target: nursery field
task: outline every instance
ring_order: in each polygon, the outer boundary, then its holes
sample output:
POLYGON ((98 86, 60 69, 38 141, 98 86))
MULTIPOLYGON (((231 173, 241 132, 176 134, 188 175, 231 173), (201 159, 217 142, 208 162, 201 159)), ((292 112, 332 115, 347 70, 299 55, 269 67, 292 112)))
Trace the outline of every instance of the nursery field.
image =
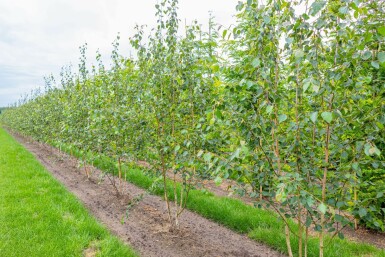
POLYGON ((88 60, 88 44, 81 45, 77 71, 71 65, 63 67, 58 77, 51 75, 45 77, 45 86, 23 96, 18 102, 3 109, 0 115, 0 124, 28 148, 61 183, 77 196, 93 215, 140 254, 146 256, 281 256, 384 256, 385 200, 385 1, 317 1, 255 0, 239 1, 235 8, 236 23, 225 29, 211 15, 206 28, 196 21, 182 25, 177 0, 161 0, 155 7, 156 26, 148 33, 144 26, 136 26, 127 47, 135 53, 129 57, 122 57, 120 33, 113 42, 108 67, 103 63, 104 58, 98 50, 94 60, 88 60))
MULTIPOLYGON (((152 189, 157 178, 146 173, 137 168, 125 167, 126 180, 133 184, 124 183, 121 196, 117 196, 111 181, 103 177, 104 171, 93 168, 89 178, 79 165, 79 160, 64 153, 50 146, 35 142, 29 138, 14 134, 18 141, 22 143, 53 175, 59 181, 81 201, 98 220, 123 241, 132 246, 143 256, 225 256, 256 256, 283 256, 279 252, 286 252, 283 230, 284 224, 271 212, 257 209, 239 200, 216 196, 204 190, 192 190, 186 207, 194 212, 186 211, 181 220, 182 224, 178 232, 170 231, 167 219, 167 209, 163 200, 154 195, 163 195, 163 191, 158 188, 152 189), (217 224, 222 224, 231 229, 231 231, 217 224)), ((27 202, 36 201, 33 206, 25 205, 21 208, 11 202, 4 203, 3 208, 12 206, 13 213, 7 213, 13 218, 19 208, 25 219, 31 216, 32 221, 28 220, 13 223, 12 231, 19 231, 20 235, 9 233, 5 246, 10 246, 17 243, 15 239, 36 242, 42 240, 44 245, 34 256, 55 256, 50 248, 54 242, 46 241, 46 238, 56 239, 50 233, 59 233, 57 239, 60 246, 56 246, 59 256, 65 253, 65 249, 76 255, 76 245, 80 254, 84 254, 88 248, 71 241, 61 241, 61 236, 69 234, 68 229, 61 232, 54 226, 63 227, 56 213, 49 209, 39 197, 42 191, 54 198, 50 200, 55 202, 55 208, 64 212, 63 224, 71 217, 71 226, 79 217, 65 209, 57 199, 61 198, 63 202, 75 201, 78 208, 84 210, 80 203, 71 195, 61 193, 66 190, 55 181, 35 159, 1 128, 2 152, 7 160, 12 160, 11 156, 22 153, 26 154, 28 163, 35 165, 44 172, 46 183, 37 183, 37 187, 28 187, 22 199, 27 202), (35 216, 43 209, 55 218, 51 220, 35 216), (59 187, 58 195, 53 195, 51 191, 55 187, 59 187), (35 222, 36 226, 24 227, 27 222, 35 222)), ((86 242, 93 242, 89 251, 98 256, 136 256, 115 239, 104 247, 102 243, 101 234, 96 234, 97 239, 91 239, 96 228, 80 224, 82 229, 78 232, 71 227, 71 233, 82 233, 86 242)), ((385 252, 367 244, 356 243, 345 240, 335 239, 328 244, 325 253, 329 256, 385 256, 385 252)), ((35 170, 20 162, 20 176, 8 181, 9 187, 21 180, 38 177, 35 170), (32 173, 21 172, 26 168, 32 173)), ((94 159, 96 165, 110 171, 114 164, 110 157, 94 159)), ((34 248, 20 249, 20 254, 13 255, 2 247, 3 256, 23 256, 24 252, 35 253, 34 248)), ((317 256, 317 240, 313 238, 309 245, 309 256, 317 256)), ((14 201, 21 201, 12 194, 14 201)), ((20 182, 20 187, 25 188, 24 183, 20 182)), ((96 222, 90 218, 95 227, 96 222)), ((297 229, 294 223, 290 225, 297 229)), ((12 227, 5 227, 7 231, 12 227)))

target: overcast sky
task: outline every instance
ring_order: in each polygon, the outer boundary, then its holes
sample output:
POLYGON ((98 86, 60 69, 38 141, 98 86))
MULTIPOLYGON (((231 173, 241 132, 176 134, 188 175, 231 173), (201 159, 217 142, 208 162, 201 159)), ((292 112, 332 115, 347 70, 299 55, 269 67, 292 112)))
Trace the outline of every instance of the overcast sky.
MULTIPOLYGON (((121 36, 121 52, 124 56, 129 54, 128 38, 134 33, 133 27, 137 24, 145 24, 150 27, 154 27, 156 20, 154 16, 155 11, 154 6, 158 0, 0 0, 0 106, 7 106, 20 98, 20 96, 40 86, 44 86, 43 76, 53 73, 54 76, 58 76, 61 67, 70 63, 76 68, 79 56, 79 46, 86 42, 88 43, 88 56, 93 62, 96 50, 99 48, 104 58, 108 58, 112 49, 111 44, 119 31, 121 36)), ((234 22, 235 6, 239 0, 179 0, 179 17, 182 21, 186 19, 188 23, 195 19, 204 24, 208 23, 209 14, 210 10, 216 18, 217 23, 228 26, 234 22)))

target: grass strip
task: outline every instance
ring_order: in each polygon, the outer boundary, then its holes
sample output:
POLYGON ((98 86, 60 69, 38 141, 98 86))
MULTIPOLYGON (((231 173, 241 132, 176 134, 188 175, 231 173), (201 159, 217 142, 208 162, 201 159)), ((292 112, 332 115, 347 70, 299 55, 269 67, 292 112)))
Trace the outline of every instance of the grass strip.
POLYGON ((135 252, 112 235, 90 215, 76 197, 69 192, 47 172, 43 166, 25 149, 0 127, 0 257, 11 257, 78 256, 138 256, 135 252))

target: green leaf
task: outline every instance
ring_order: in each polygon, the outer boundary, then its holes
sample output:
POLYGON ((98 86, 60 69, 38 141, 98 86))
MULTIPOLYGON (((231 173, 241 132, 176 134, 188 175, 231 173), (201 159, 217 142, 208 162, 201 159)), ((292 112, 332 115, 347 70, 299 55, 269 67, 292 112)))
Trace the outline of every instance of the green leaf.
POLYGON ((358 19, 359 15, 359 13, 356 9, 354 12, 354 18, 358 19))
POLYGON ((376 198, 382 198, 384 196, 384 192, 379 192, 378 194, 377 192, 376 198))
POLYGON ((198 157, 202 156, 203 152, 203 150, 201 150, 197 153, 197 157, 198 157))
POLYGON ((230 160, 232 160, 236 158, 239 158, 240 150, 242 149, 238 148, 237 148, 235 152, 231 155, 230 160))
POLYGON ((180 145, 177 145, 174 150, 174 151, 176 154, 179 150, 180 149, 180 145))
POLYGON ((337 208, 343 208, 341 207, 345 206, 345 202, 341 201, 338 201, 336 205, 337 208))
POLYGON ((382 130, 383 129, 385 128, 383 124, 379 122, 376 122, 377 127, 382 130))
POLYGON ((376 148, 372 147, 370 148, 369 149, 369 154, 370 156, 374 155, 375 151, 376 148))
POLYGON ((317 85, 313 85, 313 87, 312 88, 315 93, 318 93, 320 88, 321 87, 317 85))
POLYGON ((219 119, 223 119, 223 116, 221 111, 217 109, 214 114, 215 114, 215 117, 219 119))
POLYGON ((385 36, 385 26, 380 26, 377 30, 379 34, 382 34, 380 35, 385 36))
POLYGON ((362 218, 367 215, 367 212, 365 208, 360 207, 358 213, 361 218, 362 218))
POLYGON ((317 2, 313 2, 310 8, 310 15, 314 16, 325 6, 326 2, 327 1, 315 1, 317 2))
POLYGON ((218 72, 220 68, 219 65, 215 64, 211 66, 212 71, 214 72, 218 72))
POLYGON ((308 216, 306 217, 305 226, 309 228, 311 225, 312 224, 312 220, 310 216, 308 216))
POLYGON ((323 112, 321 115, 321 116, 323 119, 325 121, 330 124, 333 118, 333 116, 331 112, 323 112))
POLYGON ((273 110, 273 107, 274 106, 270 105, 266 107, 266 111, 269 115, 273 110))
POLYGON ((366 145, 365 143, 364 151, 367 156, 373 156, 375 153, 378 157, 379 156, 381 155, 381 151, 374 145, 372 145, 368 143, 366 145))
POLYGON ((269 16, 265 15, 263 17, 264 23, 269 24, 271 20, 269 16))
POLYGON ((385 63, 385 52, 379 52, 377 56, 378 60, 381 64, 385 63))
POLYGON ((285 37, 285 41, 287 44, 291 44, 293 42, 293 38, 289 37, 287 37, 286 39, 285 37))
POLYGON ((307 197, 306 200, 307 205, 310 207, 314 205, 314 201, 312 197, 307 197))
POLYGON ((316 123, 318 116, 318 112, 313 112, 312 114, 311 112, 310 118, 313 123, 316 123))
POLYGON ((338 232, 338 236, 340 239, 344 239, 344 234, 342 232, 338 232))
POLYGON ((281 202, 285 201, 287 199, 287 195, 284 189, 285 189, 285 184, 282 183, 278 185, 278 190, 277 190, 275 198, 276 198, 276 201, 281 202))
POLYGON ((340 222, 342 222, 344 219, 344 217, 338 214, 335 214, 335 218, 334 216, 335 221, 340 222))
POLYGON ((371 64, 374 68, 379 69, 379 67, 380 67, 378 62, 376 61, 372 61, 371 64))
POLYGON ((239 0, 237 7, 236 5, 236 10, 239 11, 241 11, 243 9, 244 5, 244 3, 240 1, 239 0))
POLYGON ((318 209, 321 213, 325 214, 327 210, 327 206, 323 203, 322 203, 318 206, 318 209))
POLYGON ((352 165, 352 169, 355 171, 358 171, 359 169, 359 164, 356 162, 355 161, 352 165))
POLYGON ((224 30, 222 34, 222 38, 226 38, 225 37, 228 31, 226 30, 224 30))
POLYGON ((212 155, 211 157, 211 153, 206 153, 203 155, 203 159, 207 162, 210 162, 212 155))
POLYGON ((260 59, 259 58, 255 58, 252 62, 252 66, 255 68, 259 67, 260 65, 260 59))
POLYGON ((348 7, 346 6, 341 7, 339 9, 339 13, 343 14, 347 14, 348 12, 348 7))
POLYGON ((218 186, 222 183, 222 178, 220 177, 216 177, 214 180, 214 181, 217 187, 218 186))
POLYGON ((283 114, 282 114, 280 115, 279 115, 278 119, 280 123, 285 121, 286 119, 287 121, 287 115, 283 114))
POLYGON ((309 80, 305 80, 307 81, 304 81, 303 88, 303 92, 306 92, 310 85, 311 84, 309 80))
POLYGON ((364 151, 365 155, 370 156, 370 152, 369 151, 371 147, 372 146, 368 143, 366 143, 364 147, 364 151))
POLYGON ((381 154, 381 151, 376 147, 374 147, 374 153, 378 156, 382 155, 381 154))
POLYGON ((366 60, 370 59, 372 55, 371 51, 365 51, 362 56, 361 58, 364 60, 366 60))
POLYGON ((298 59, 304 57, 305 53, 300 49, 298 49, 294 51, 294 55, 296 59, 298 59))

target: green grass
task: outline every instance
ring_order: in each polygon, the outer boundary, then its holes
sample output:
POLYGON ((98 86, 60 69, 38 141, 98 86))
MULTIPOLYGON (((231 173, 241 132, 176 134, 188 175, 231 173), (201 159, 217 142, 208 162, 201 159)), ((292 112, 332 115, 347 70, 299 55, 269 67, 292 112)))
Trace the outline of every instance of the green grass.
MULTIPOLYGON (((271 211, 255 208, 246 204, 239 200, 226 197, 222 197, 216 196, 210 192, 199 190, 191 190, 188 201, 187 208, 205 217, 223 225, 239 233, 247 234, 250 238, 264 243, 281 252, 287 253, 286 243, 284 233, 284 223, 271 211)), ((335 238, 330 242, 330 237, 326 237, 325 242, 326 246, 324 256, 331 257, 373 256, 380 257, 385 257, 385 251, 379 249, 373 246, 367 244, 354 242, 344 239, 335 238)), ((144 189, 150 189, 156 178, 149 175, 137 167, 133 166, 124 165, 122 170, 127 172, 127 180, 132 183, 144 189)), ((116 161, 106 156, 97 156, 89 154, 88 158, 97 167, 105 171, 117 174, 117 168, 116 161)), ((308 256, 318 256, 319 251, 317 238, 310 238, 308 246, 308 256)), ((291 238, 292 244, 292 248, 294 255, 298 255, 297 240, 294 236, 291 238)), ((152 193, 162 196, 164 191, 160 187, 152 193)), ((81 154, 72 148, 73 155, 80 158, 81 154)), ((291 227, 295 232, 298 229, 295 223, 291 221, 291 227)), ((173 199, 173 191, 170 186, 167 191, 171 195, 170 199, 173 199)), ((69 149, 62 146, 65 151, 69 149)), ((178 184, 178 191, 181 189, 178 184)))
POLYGON ((96 253, 96 256, 138 256, 134 251, 113 236, 92 217, 77 199, 52 177, 36 159, 1 128, 0 129, 0 257, 66 256, 83 256, 86 249, 96 253))

